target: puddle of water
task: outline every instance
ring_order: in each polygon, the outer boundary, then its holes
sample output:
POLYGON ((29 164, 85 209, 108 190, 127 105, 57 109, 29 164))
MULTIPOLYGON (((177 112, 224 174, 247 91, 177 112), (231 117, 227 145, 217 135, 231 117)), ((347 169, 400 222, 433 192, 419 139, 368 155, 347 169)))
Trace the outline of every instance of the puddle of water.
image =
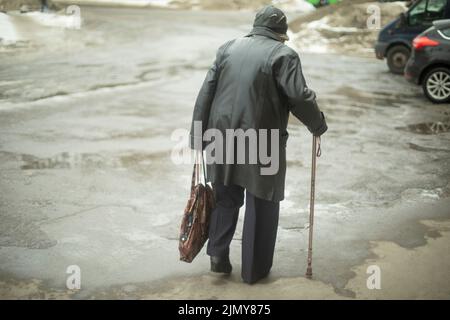
POLYGON ((84 168, 101 168, 106 167, 121 168, 142 167, 147 168, 150 166, 154 165, 155 161, 160 161, 168 154, 164 153, 134 153, 122 155, 118 158, 113 157, 111 158, 99 154, 91 153, 84 153, 78 154, 66 152, 62 152, 52 157, 45 158, 41 158, 26 154, 20 155, 20 160, 24 163, 19 167, 23 170, 63 169, 84 168))
POLYGON ((83 154, 72 154, 67 152, 63 152, 52 157, 46 158, 40 158, 29 155, 22 155, 21 160, 25 163, 19 167, 23 170, 44 169, 68 169, 76 167, 91 167, 97 168, 104 165, 107 160, 103 156, 96 154, 87 153, 83 154))
POLYGON ((365 91, 355 88, 348 86, 342 86, 334 91, 333 94, 344 97, 350 100, 351 105, 359 108, 367 106, 389 107, 394 108, 399 108, 399 104, 408 102, 402 96, 394 94, 388 94, 377 92, 369 91, 365 91))
POLYGON ((436 148, 425 147, 412 143, 408 143, 409 148, 416 151, 425 152, 450 152, 450 149, 446 149, 436 148))
POLYGON ((446 132, 450 131, 450 120, 445 120, 447 121, 427 122, 421 123, 408 125, 405 127, 398 127, 395 129, 400 130, 404 130, 419 134, 437 134, 446 132))

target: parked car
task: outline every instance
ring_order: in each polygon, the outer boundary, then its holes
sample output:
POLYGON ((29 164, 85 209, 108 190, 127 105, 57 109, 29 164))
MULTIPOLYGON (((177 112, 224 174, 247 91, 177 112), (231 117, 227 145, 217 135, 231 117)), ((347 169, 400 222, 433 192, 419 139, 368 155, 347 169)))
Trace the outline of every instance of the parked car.
POLYGON ((385 26, 380 32, 375 48, 376 57, 380 59, 387 58, 387 64, 391 72, 397 74, 403 74, 405 65, 409 58, 413 39, 419 34, 431 26, 434 20, 445 19, 450 19, 450 0, 417 0, 411 4, 407 12, 403 13, 396 19, 385 26))
POLYGON ((425 96, 434 103, 441 103, 450 102, 450 19, 434 21, 432 26, 413 40, 413 49, 412 54, 405 67, 405 78, 412 82, 422 86, 425 96))

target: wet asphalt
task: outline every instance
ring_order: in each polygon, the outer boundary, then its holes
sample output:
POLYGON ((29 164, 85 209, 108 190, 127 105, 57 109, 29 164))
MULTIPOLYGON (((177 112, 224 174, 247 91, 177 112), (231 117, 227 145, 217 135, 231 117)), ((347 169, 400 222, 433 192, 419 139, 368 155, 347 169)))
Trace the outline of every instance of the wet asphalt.
MULTIPOLYGON (((34 29, 35 42, 0 54, 0 280, 40 279, 49 288, 65 290, 68 265, 79 265, 82 271, 82 288, 76 297, 86 297, 99 288, 106 291, 109 286, 133 283, 157 283, 171 277, 204 274, 210 266, 204 252, 191 264, 179 263, 177 247, 179 222, 189 193, 191 165, 172 163, 171 152, 176 143, 170 137, 175 130, 188 129, 197 92, 218 46, 229 39, 243 35, 250 30, 253 13, 115 9, 82 7, 83 26, 81 30, 34 29)), ((432 105, 424 98, 419 88, 388 72, 384 62, 374 59, 344 55, 306 53, 299 49, 305 76, 310 87, 317 92, 320 107, 327 116, 329 130, 322 139, 322 157, 318 160, 314 257, 315 278, 333 285, 338 293, 353 296, 342 289, 353 274, 350 269, 370 256, 370 240, 390 240, 408 248, 424 245, 428 231, 419 219, 450 219, 450 105, 432 105)), ((287 198, 282 202, 274 267, 269 279, 304 275, 306 262, 311 136, 298 120, 292 118, 289 123, 287 198)), ((242 220, 242 210, 238 230, 232 245, 231 260, 239 273, 242 220)), ((23 22, 21 32, 31 34, 30 26, 23 22)))

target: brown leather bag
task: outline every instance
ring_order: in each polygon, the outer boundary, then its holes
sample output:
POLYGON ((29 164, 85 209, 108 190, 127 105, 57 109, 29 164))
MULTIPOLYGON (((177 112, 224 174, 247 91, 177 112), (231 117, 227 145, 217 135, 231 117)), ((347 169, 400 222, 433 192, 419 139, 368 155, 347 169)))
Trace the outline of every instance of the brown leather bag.
POLYGON ((210 215, 215 206, 215 201, 213 192, 211 188, 206 182, 205 168, 204 164, 203 155, 202 156, 202 161, 204 180, 203 184, 199 182, 200 168, 200 164, 195 161, 192 178, 190 197, 185 208, 181 224, 180 233, 179 244, 180 260, 190 263, 201 250, 208 238, 210 215))

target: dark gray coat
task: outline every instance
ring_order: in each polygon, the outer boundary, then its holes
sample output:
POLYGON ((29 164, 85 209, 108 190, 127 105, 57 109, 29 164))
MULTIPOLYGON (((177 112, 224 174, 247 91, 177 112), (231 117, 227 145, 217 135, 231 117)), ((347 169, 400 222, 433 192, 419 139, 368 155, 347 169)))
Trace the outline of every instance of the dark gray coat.
MULTIPOLYGON (((279 169, 275 175, 261 175, 260 167, 268 167, 259 162, 254 164, 212 164, 207 166, 208 181, 228 185, 235 184, 243 187, 258 198, 273 201, 280 201, 284 199, 284 191, 286 167, 286 144, 288 137, 287 126, 290 111, 318 137, 328 129, 323 115, 317 106, 315 93, 306 86, 298 54, 280 41, 278 34, 265 27, 256 27, 245 37, 231 40, 219 48, 214 64, 208 72, 195 104, 191 129, 191 148, 196 149, 205 148, 206 143, 202 142, 203 133, 210 128, 216 128, 225 134, 225 129, 278 129, 280 138, 279 169), (194 134, 194 121, 202 121, 202 135, 194 134)), ((229 152, 224 146, 224 157, 229 152)))

